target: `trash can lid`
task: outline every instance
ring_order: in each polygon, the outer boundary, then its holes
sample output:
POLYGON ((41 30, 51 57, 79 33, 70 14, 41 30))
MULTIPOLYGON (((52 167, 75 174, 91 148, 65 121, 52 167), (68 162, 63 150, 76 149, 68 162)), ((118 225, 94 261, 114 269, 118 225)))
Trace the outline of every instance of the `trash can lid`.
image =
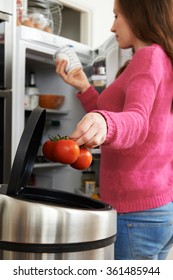
POLYGON ((46 110, 40 107, 36 107, 31 113, 27 121, 22 135, 19 143, 13 163, 10 176, 9 181, 7 188, 7 195, 14 196, 18 196, 20 191, 26 186, 30 178, 35 161, 38 151, 42 136, 45 123, 46 115, 46 110))

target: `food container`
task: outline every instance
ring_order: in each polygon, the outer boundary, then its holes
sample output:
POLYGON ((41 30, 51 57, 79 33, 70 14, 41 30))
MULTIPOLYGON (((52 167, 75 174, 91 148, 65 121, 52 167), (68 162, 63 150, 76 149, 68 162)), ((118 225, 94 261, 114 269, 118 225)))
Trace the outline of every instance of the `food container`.
POLYGON ((114 242, 116 238, 116 212, 111 206, 100 201, 71 193, 50 189, 44 189, 41 187, 32 187, 27 185, 29 181, 42 136, 46 117, 46 111, 38 106, 32 112, 27 122, 18 147, 14 160, 8 184, 0 185, 0 260, 79 260, 90 259, 94 260, 113 259, 114 253, 114 242))
POLYGON ((92 195, 95 193, 96 193, 96 182, 95 171, 91 171, 87 170, 86 171, 82 171, 82 178, 81 176, 82 185, 81 187, 83 192, 87 195, 91 196, 92 195))
POLYGON ((33 1, 29 0, 28 3, 27 8, 27 12, 23 13, 28 16, 24 18, 23 17, 23 22, 22 24, 40 29, 44 31, 52 33, 56 35, 59 35, 61 31, 62 21, 62 12, 63 6, 61 2, 62 1, 56 0, 49 1, 45 0, 35 0, 33 1))
POLYGON ((49 9, 48 7, 42 8, 32 7, 28 7, 27 12, 28 13, 24 15, 22 19, 22 25, 24 25, 30 27, 35 28, 51 33, 53 33, 54 27, 53 23, 52 14, 49 9))
POLYGON ((65 96, 61 95, 46 94, 43 94, 39 95, 39 106, 43 108, 50 109, 61 109, 59 108, 63 105, 65 98, 65 96))
POLYGON ((39 93, 40 93, 38 89, 39 88, 33 87, 25 87, 25 93, 24 104, 25 108, 28 108, 33 109, 39 105, 39 93))
POLYGON ((82 65, 80 61, 78 56, 77 55, 73 46, 69 45, 64 45, 66 46, 63 46, 56 51, 53 57, 54 61, 58 61, 63 59, 67 61, 66 72, 69 72, 77 68, 77 69, 81 69, 82 67, 82 65))

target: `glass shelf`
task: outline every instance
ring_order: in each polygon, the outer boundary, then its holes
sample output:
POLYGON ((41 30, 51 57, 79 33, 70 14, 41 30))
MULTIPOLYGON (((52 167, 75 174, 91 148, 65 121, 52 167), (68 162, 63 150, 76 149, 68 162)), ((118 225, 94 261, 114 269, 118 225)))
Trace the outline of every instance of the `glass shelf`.
POLYGON ((59 167, 66 166, 62 164, 57 162, 52 162, 45 159, 44 156, 37 156, 36 160, 35 161, 34 167, 35 169, 38 168, 46 168, 59 167))
MULTIPOLYGON (((68 115, 69 111, 68 110, 62 111, 64 110, 60 110, 46 109, 45 107, 46 113, 51 114, 66 115, 68 115)), ((32 112, 34 108, 25 108, 25 112, 29 112, 30 114, 31 110, 32 112)))
POLYGON ((90 149, 90 150, 93 155, 97 155, 101 154, 101 149, 99 148, 93 148, 95 149, 90 149))
POLYGON ((59 163, 55 163, 49 162, 46 163, 35 163, 34 165, 34 169, 43 168, 48 168, 57 167, 61 167, 66 166, 59 163))

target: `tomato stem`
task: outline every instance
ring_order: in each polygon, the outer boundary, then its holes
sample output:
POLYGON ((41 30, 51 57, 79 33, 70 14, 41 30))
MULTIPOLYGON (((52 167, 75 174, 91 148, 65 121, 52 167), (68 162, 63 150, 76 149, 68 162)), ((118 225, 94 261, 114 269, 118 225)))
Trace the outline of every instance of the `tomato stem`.
POLYGON ((54 141, 64 140, 68 140, 69 138, 69 136, 65 135, 66 136, 61 136, 58 134, 55 136, 49 136, 49 138, 50 140, 56 142, 54 141))

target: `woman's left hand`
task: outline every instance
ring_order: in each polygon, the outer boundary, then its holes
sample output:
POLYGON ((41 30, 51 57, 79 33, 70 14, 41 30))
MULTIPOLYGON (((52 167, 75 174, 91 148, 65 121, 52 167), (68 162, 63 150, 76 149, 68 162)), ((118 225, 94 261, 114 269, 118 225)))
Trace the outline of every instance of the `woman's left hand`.
POLYGON ((84 147, 93 148, 99 146, 106 140, 107 130, 107 125, 104 117, 99 113, 92 112, 87 114, 86 114, 77 125, 76 129, 69 137, 75 140, 78 144, 80 146, 84 145, 84 147))

